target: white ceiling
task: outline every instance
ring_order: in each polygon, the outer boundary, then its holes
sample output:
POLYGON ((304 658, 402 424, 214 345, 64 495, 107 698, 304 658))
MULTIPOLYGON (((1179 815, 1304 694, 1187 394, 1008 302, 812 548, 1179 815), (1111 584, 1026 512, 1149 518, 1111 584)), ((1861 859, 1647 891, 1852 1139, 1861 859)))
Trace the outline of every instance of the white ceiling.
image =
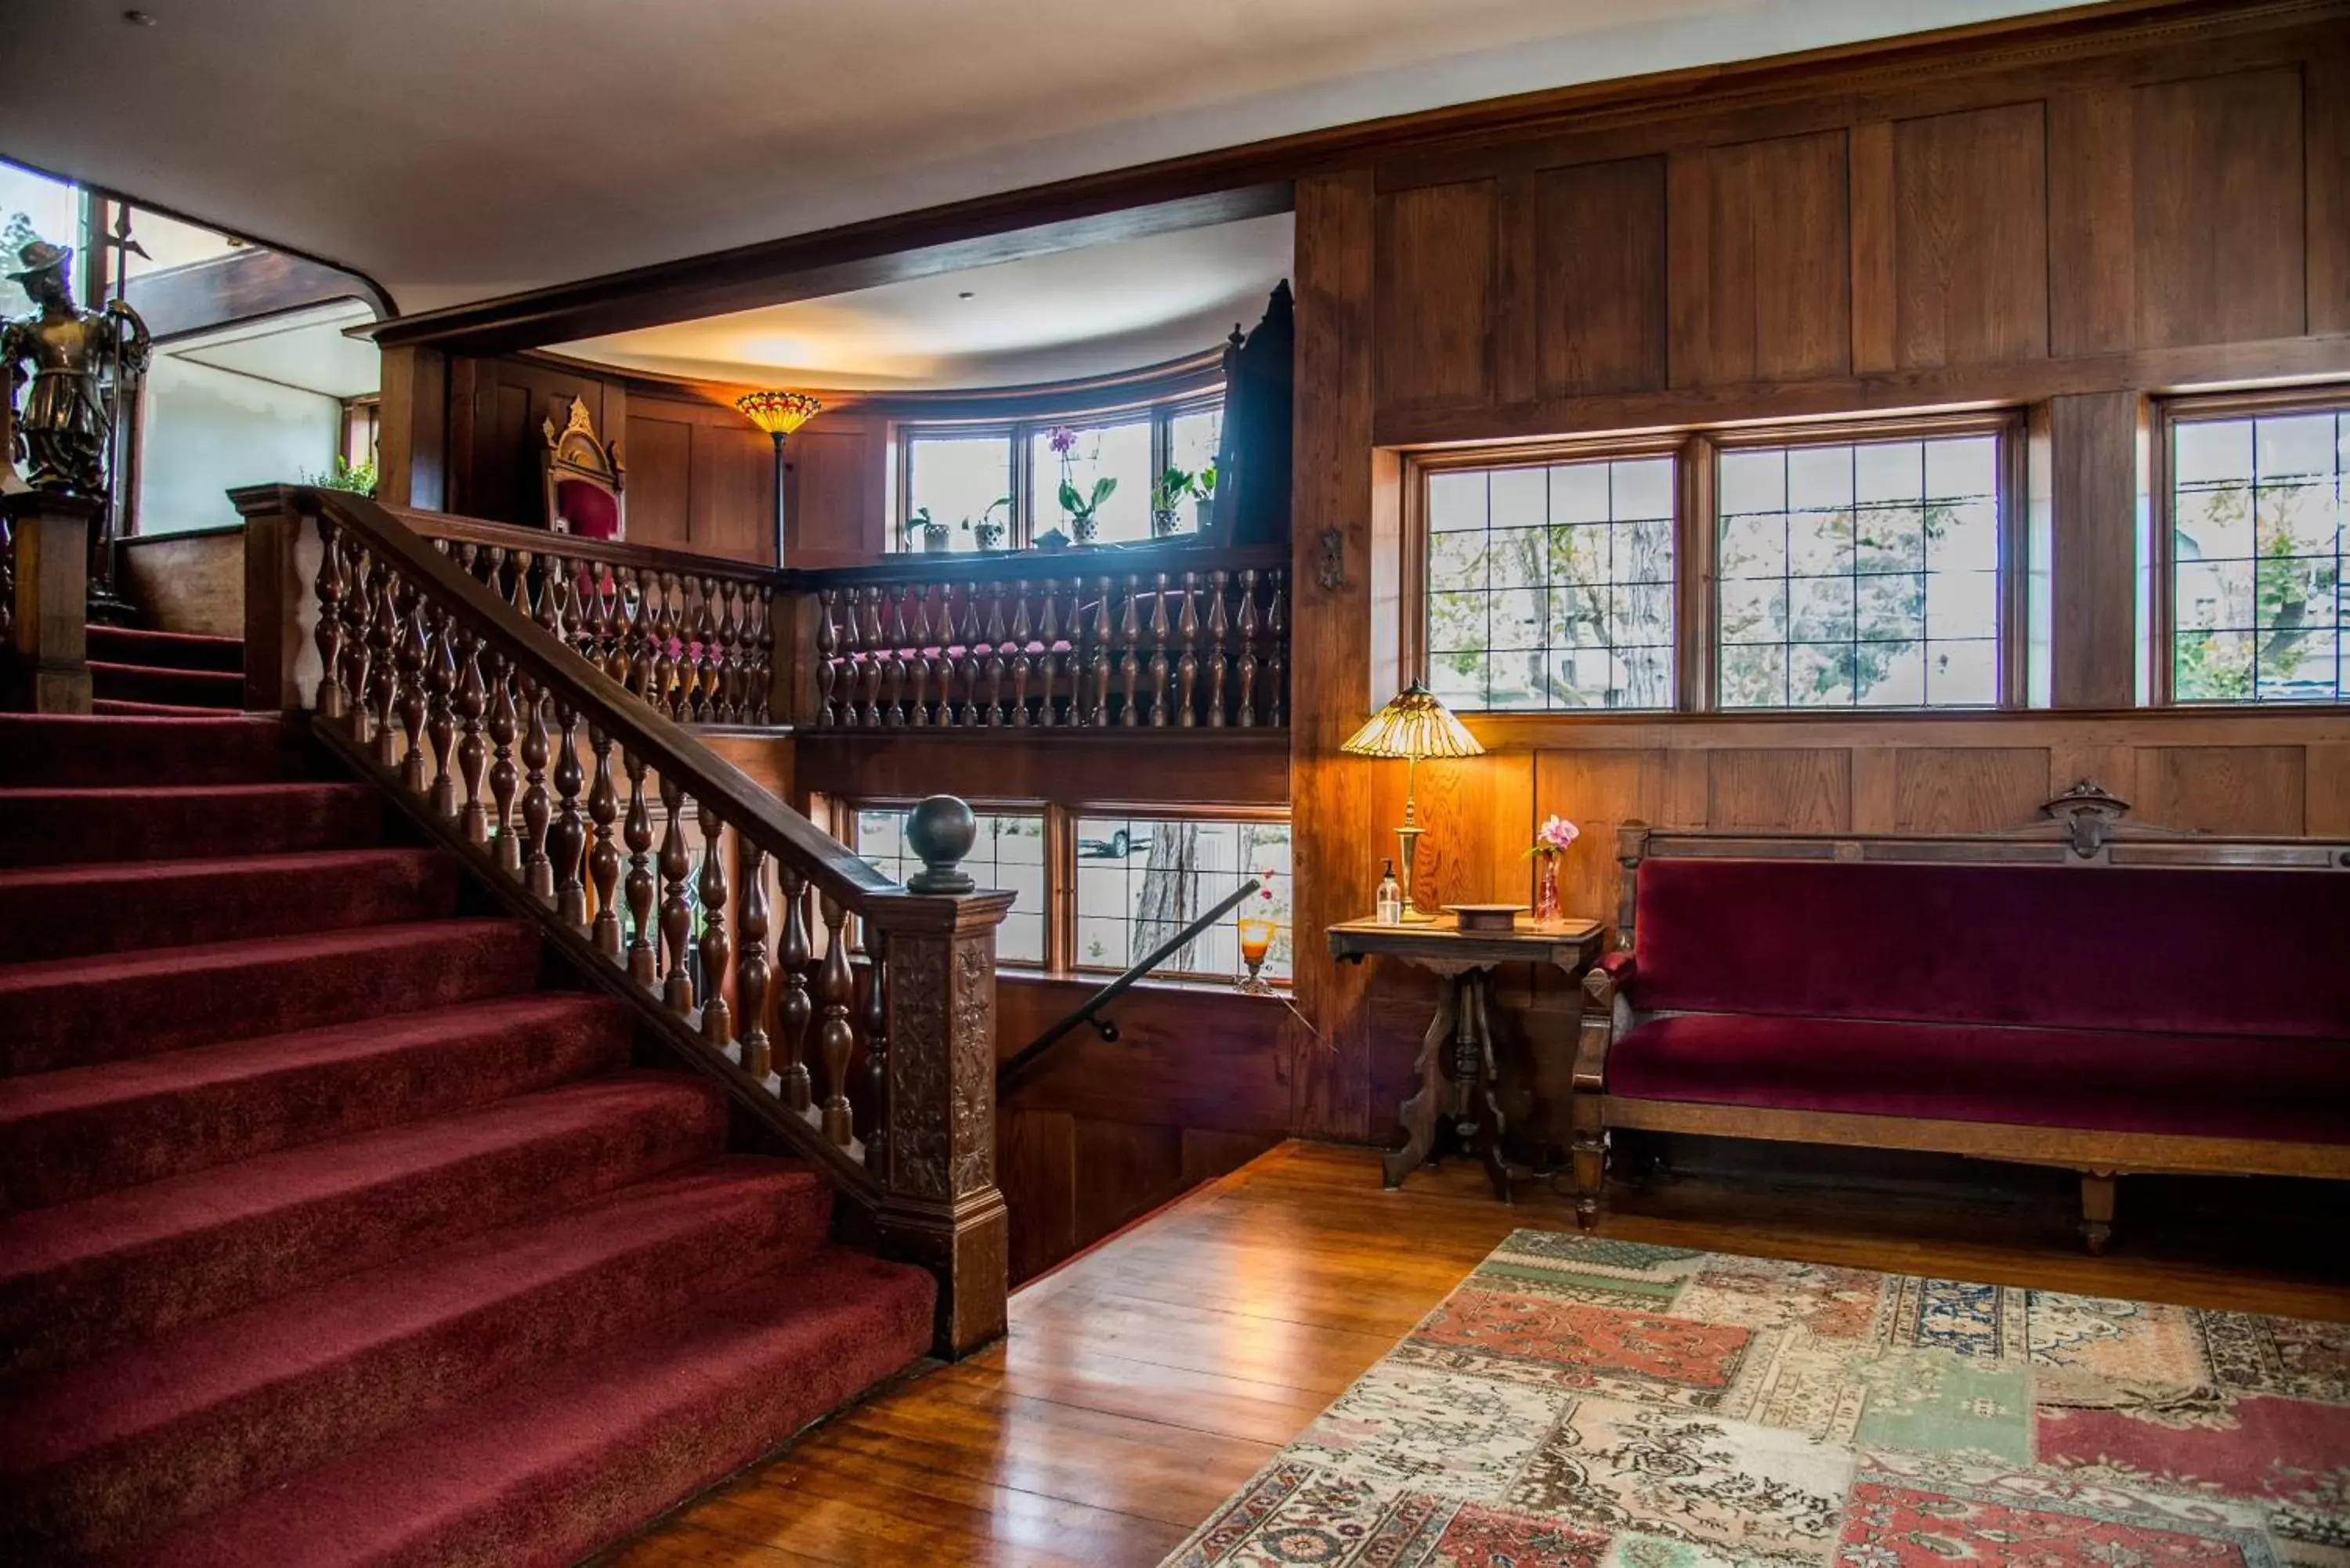
POLYGON ((1106 374, 1193 355, 1218 347, 1234 326, 1253 327, 1274 286, 1290 274, 1295 220, 1287 213, 1058 253, 848 293, 561 345, 560 353, 625 369, 722 381, 779 382, 845 389, 1003 387, 1106 374))
POLYGON ((90 181, 229 229, 364 270, 413 311, 1175 155, 1443 104, 1691 64, 1750 57, 2049 7, 2058 0, 1249 0, 1104 4, 1104 0, 140 0, 153 26, 127 24, 121 0, 45 0, 7 29, 41 68, 13 70, 0 101, 0 155, 90 181))
POLYGON ((341 400, 376 391, 380 387, 380 354, 371 343, 346 337, 347 328, 376 319, 370 306, 356 301, 341 301, 174 340, 158 351, 188 360, 341 400))

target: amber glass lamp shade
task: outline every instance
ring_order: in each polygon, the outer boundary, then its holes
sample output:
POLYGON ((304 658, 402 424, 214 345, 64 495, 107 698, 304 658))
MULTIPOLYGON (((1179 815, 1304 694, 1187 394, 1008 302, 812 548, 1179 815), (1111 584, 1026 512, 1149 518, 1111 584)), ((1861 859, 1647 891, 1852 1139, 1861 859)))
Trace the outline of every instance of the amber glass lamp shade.
POLYGON ((823 410, 821 400, 806 393, 775 389, 757 389, 740 396, 734 404, 738 410, 772 437, 775 458, 773 524, 775 562, 779 567, 785 565, 785 461, 784 451, 785 438, 823 410))
POLYGON ((1271 990, 1259 972, 1268 954, 1277 930, 1275 921, 1259 917, 1243 917, 1238 920, 1237 927, 1243 958, 1248 968, 1248 975, 1239 988, 1244 992, 1260 992, 1271 990))
POLYGON ((1407 806, 1403 825, 1398 829, 1405 921, 1418 923, 1432 919, 1418 911, 1413 901, 1413 873, 1417 839, 1422 831, 1416 820, 1414 788, 1417 761, 1429 757, 1457 758, 1482 755, 1482 747, 1433 693, 1416 680, 1400 691, 1341 746, 1346 753, 1367 757, 1407 760, 1407 806))

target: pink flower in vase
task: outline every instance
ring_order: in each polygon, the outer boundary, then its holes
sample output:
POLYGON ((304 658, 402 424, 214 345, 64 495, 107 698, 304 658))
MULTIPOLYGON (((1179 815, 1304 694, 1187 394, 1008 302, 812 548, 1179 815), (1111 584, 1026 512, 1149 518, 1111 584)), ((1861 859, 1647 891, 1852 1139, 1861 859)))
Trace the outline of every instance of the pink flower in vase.
POLYGON ((1579 830, 1574 823, 1554 814, 1542 824, 1528 852, 1530 856, 1546 859, 1565 853, 1579 836, 1579 830))
POLYGON ((1048 434, 1048 446, 1055 453, 1066 457, 1071 452, 1077 441, 1077 432, 1071 427, 1064 425, 1054 428, 1048 434))

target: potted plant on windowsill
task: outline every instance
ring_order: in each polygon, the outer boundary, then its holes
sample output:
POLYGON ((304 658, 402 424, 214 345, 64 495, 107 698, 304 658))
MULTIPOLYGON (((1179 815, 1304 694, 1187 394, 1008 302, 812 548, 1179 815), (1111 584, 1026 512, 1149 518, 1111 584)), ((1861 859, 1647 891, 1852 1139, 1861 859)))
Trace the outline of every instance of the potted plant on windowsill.
POLYGON ((1190 493, 1194 501, 1195 524, 1198 531, 1203 537, 1211 531, 1213 494, 1218 482, 1218 470, 1212 462, 1204 467, 1194 479, 1190 493))
POLYGON ((1198 475, 1170 465, 1154 484, 1151 513, 1151 533, 1154 539, 1166 539, 1177 535, 1180 525, 1180 507, 1182 502, 1195 494, 1198 475))
POLYGON ((919 530, 922 542, 922 553, 945 553, 951 548, 952 531, 948 524, 932 519, 928 507, 916 510, 904 524, 910 549, 911 535, 919 530))
POLYGON ((1058 498, 1062 509, 1068 518, 1071 532, 1077 545, 1089 545, 1095 542, 1098 526, 1097 514, 1099 507, 1118 488, 1116 477, 1104 476, 1096 480, 1089 492, 1081 493, 1072 483, 1065 480, 1059 486, 1058 498))
POLYGON ((975 545, 981 552, 993 552, 1001 546, 1006 524, 994 514, 1010 504, 1011 497, 1006 495, 993 503, 975 519, 966 519, 962 526, 972 534, 975 545))

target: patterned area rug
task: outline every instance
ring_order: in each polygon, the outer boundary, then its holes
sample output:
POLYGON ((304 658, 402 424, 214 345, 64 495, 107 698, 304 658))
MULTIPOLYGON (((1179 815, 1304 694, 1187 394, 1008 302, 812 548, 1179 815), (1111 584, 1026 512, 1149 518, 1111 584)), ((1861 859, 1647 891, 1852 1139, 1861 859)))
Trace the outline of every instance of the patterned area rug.
POLYGON ((2175 1564, 2350 1568, 2350 1325, 2022 1290, 1521 1230, 1167 1561, 1170 1565, 1312 1564, 1415 1568, 1713 1568, 1724 1564, 2028 1564, 2034 1568, 2168 1568, 2175 1564))

